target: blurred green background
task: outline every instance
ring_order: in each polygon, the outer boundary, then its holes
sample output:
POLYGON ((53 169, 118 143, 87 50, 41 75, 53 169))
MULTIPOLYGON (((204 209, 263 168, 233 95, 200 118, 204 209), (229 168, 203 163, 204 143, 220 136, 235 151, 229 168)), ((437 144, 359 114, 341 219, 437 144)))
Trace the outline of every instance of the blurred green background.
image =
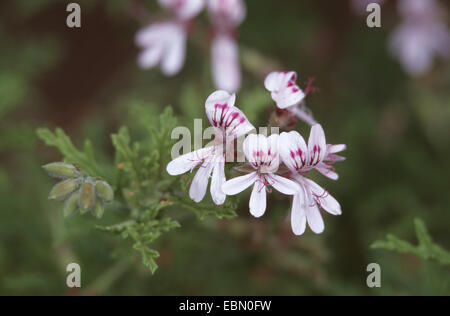
MULTIPOLYGON (((308 96, 307 104, 324 127, 328 143, 347 143, 346 161, 335 165, 340 177, 338 182, 316 177, 340 202, 344 211, 341 217, 325 216, 325 234, 315 235, 309 231, 302 237, 292 235, 288 218, 290 205, 272 194, 266 215, 260 219, 250 218, 246 196, 242 198, 237 219, 198 221, 191 213, 181 227, 163 236, 156 244, 161 256, 156 274, 152 276, 139 260, 123 261, 126 242, 94 230, 98 221, 89 217, 62 218, 60 203, 47 200, 48 193, 55 181, 42 172, 41 164, 61 160, 61 155, 38 140, 35 134, 36 127, 62 127, 79 146, 86 137, 92 139, 99 160, 111 164, 112 148, 109 135, 125 124, 133 131, 135 120, 129 110, 135 104, 153 107, 158 113, 171 104, 184 124, 192 124, 192 118, 204 118, 204 100, 213 91, 208 50, 206 13, 199 18, 189 43, 186 63, 182 73, 167 79, 158 70, 142 71, 136 65, 137 50, 133 36, 142 25, 136 20, 136 1, 98 1, 79 0, 82 10, 82 29, 68 29, 65 24, 67 0, 2 0, 0 7, 0 295, 53 295, 336 295, 450 295, 449 268, 410 255, 371 249, 370 245, 390 233, 416 244, 413 222, 415 216, 423 219, 435 241, 446 249, 450 248, 449 222, 450 218, 450 64, 440 61, 429 74, 419 79, 411 79, 388 53, 387 36, 399 22, 394 2, 388 0, 382 11, 382 29, 368 29, 364 18, 354 14, 347 1, 303 1, 247 0, 248 15, 238 31, 244 77, 237 103, 257 127, 266 125, 268 107, 273 103, 263 86, 264 75, 273 65, 297 71, 303 87, 308 77, 314 77, 319 91, 308 96), (67 289, 65 267, 72 261, 82 266, 82 288, 76 291, 67 289), (379 262, 382 270, 382 288, 370 290, 366 285, 366 265, 379 262)), ((156 1, 141 1, 147 9, 159 11, 156 1)))

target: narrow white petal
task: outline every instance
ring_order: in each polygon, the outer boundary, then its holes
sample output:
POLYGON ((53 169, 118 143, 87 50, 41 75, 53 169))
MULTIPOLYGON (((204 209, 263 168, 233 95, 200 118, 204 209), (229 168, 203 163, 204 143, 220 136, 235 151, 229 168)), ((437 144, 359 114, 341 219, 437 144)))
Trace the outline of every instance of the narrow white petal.
POLYGON ((319 209, 315 203, 312 205, 307 205, 306 209, 306 213, 307 221, 312 231, 317 234, 321 234, 324 230, 324 222, 319 210, 319 209))
POLYGON ((211 155, 214 149, 211 147, 206 147, 183 155, 178 157, 173 160, 168 164, 166 169, 169 174, 173 176, 182 174, 193 169, 204 160, 211 155))
POLYGON ((184 64, 186 47, 186 36, 185 32, 181 26, 177 26, 177 27, 173 29, 172 33, 170 34, 171 38, 166 40, 168 41, 165 53, 161 63, 161 69, 164 74, 168 76, 172 76, 180 71, 184 64))
POLYGON ((231 92, 235 92, 240 89, 241 81, 241 72, 238 53, 238 48, 234 39, 230 36, 226 34, 220 34, 214 37, 211 47, 212 70, 215 86, 219 89, 231 92))
POLYGON ((191 199, 196 202, 200 202, 204 197, 206 193, 207 188, 213 165, 213 164, 209 162, 204 162, 200 167, 195 175, 191 185, 189 194, 191 199))
POLYGON ((306 206, 303 198, 301 193, 294 195, 291 214, 291 226, 294 234, 297 235, 303 235, 306 229, 306 221, 307 223, 305 208, 306 210, 306 206))
POLYGON ((263 183, 261 182, 256 182, 253 188, 249 204, 250 209, 250 213, 255 217, 260 217, 265 214, 266 206, 266 189, 263 183))
POLYGON ((322 163, 320 163, 316 166, 316 170, 320 172, 323 175, 333 180, 338 180, 339 176, 332 168, 322 163))
POLYGON ((227 195, 235 195, 243 191, 249 187, 255 182, 257 178, 257 174, 256 172, 252 172, 252 173, 234 178, 227 181, 222 185, 222 191, 227 195))
POLYGON ((280 136, 280 156, 284 164, 291 170, 295 171, 299 170, 305 166, 307 162, 308 152, 307 146, 305 141, 299 133, 295 131, 289 132, 283 132, 280 136))
POLYGON ((315 165, 322 161, 325 157, 327 148, 324 130, 320 124, 316 124, 312 126, 308 143, 309 159, 308 163, 311 165, 315 165))
POLYGON ((222 190, 222 186, 226 181, 224 169, 224 163, 222 162, 217 162, 213 170, 211 182, 211 187, 210 189, 212 198, 215 204, 220 205, 224 203, 226 198, 225 194, 222 190))
POLYGON ((328 145, 327 148, 328 153, 337 153, 346 150, 346 145, 344 144, 338 144, 334 145, 328 145))
POLYGON ((338 201, 324 189, 312 180, 306 179, 307 182, 311 190, 314 194, 314 197, 317 202, 324 210, 333 215, 340 215, 342 214, 341 207, 338 201))
POLYGON ((278 191, 284 194, 289 195, 295 195, 299 193, 301 189, 299 185, 293 181, 283 177, 273 174, 269 175, 267 175, 267 179, 270 185, 278 191))

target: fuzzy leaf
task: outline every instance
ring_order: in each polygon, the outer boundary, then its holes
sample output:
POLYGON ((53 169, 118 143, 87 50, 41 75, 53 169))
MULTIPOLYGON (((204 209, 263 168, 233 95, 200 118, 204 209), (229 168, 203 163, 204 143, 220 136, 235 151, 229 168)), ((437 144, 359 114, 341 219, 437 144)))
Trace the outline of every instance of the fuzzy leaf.
POLYGON ((416 235, 419 242, 419 246, 415 246, 392 235, 388 235, 386 241, 377 241, 372 244, 371 249, 384 249, 403 253, 412 254, 425 260, 429 260, 431 259, 436 261, 443 265, 450 265, 450 253, 438 245, 434 243, 423 221, 419 219, 415 219, 415 225, 416 235))
POLYGON ((96 176, 100 177, 104 176, 101 169, 95 159, 90 141, 85 141, 84 151, 80 151, 75 147, 70 139, 61 128, 57 128, 54 133, 47 128, 40 128, 36 131, 38 136, 47 146, 52 146, 58 149, 64 157, 64 161, 68 163, 73 164, 89 174, 91 176, 96 176))

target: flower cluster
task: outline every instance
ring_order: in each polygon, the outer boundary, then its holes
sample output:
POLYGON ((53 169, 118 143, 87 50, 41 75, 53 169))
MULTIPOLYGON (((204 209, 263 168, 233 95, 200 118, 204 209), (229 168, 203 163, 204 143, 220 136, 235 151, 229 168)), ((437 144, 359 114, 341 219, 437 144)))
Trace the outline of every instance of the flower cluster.
MULTIPOLYGON (((324 131, 320 124, 312 123, 308 144, 299 133, 295 131, 273 134, 269 136, 261 134, 249 134, 243 142, 243 151, 247 162, 238 169, 247 173, 227 181, 225 174, 225 163, 232 162, 238 151, 234 146, 236 140, 254 130, 254 126, 250 123, 242 111, 235 106, 235 95, 224 91, 216 91, 209 96, 205 104, 206 114, 215 132, 215 138, 210 146, 177 157, 168 164, 167 171, 170 175, 180 175, 199 167, 191 185, 189 195, 195 202, 199 202, 205 197, 210 177, 211 181, 210 191, 213 200, 217 205, 224 204, 227 195, 235 195, 253 186, 249 204, 250 213, 256 217, 262 216, 266 210, 267 192, 271 192, 272 188, 281 193, 292 197, 291 225, 294 233, 298 235, 304 234, 307 223, 315 233, 322 233, 325 227, 319 208, 333 215, 341 215, 341 206, 325 189, 306 177, 309 171, 316 170, 330 179, 337 180, 338 176, 333 167, 334 162, 345 160, 338 153, 346 149, 346 145, 330 145, 326 143, 324 131)), ((305 94, 296 83, 297 74, 293 72, 273 72, 266 77, 265 85, 279 109, 287 110, 294 116, 300 109, 299 104, 304 100, 305 94)))
MULTIPOLYGON (((160 5, 171 15, 169 19, 155 22, 144 28, 137 33, 136 40, 137 45, 143 50, 137 61, 141 67, 145 69, 155 67, 159 65, 164 75, 171 76, 177 74, 184 65, 186 50, 186 41, 191 20, 201 12, 205 6, 205 0, 159 0, 160 5)), ((232 92, 239 90, 241 83, 241 72, 238 53, 238 47, 235 39, 237 26, 244 20, 246 13, 246 8, 243 0, 208 0, 206 5, 212 25, 212 40, 211 47, 212 73, 216 89, 232 92)))
POLYGON ((43 168, 52 176, 63 180, 52 188, 48 198, 60 201, 65 201, 63 212, 65 217, 71 216, 79 209, 82 215, 90 210, 95 217, 101 218, 104 213, 104 204, 112 201, 114 198, 113 190, 107 182, 99 179, 86 176, 77 168, 73 165, 61 162, 55 162, 43 166, 43 168))
POLYGON ((398 58, 405 70, 412 76, 419 76, 424 74, 432 68, 435 57, 449 58, 450 54, 450 33, 446 25, 444 12, 436 0, 400 0, 398 3, 398 9, 402 18, 402 22, 393 33, 390 39, 390 48, 393 55, 398 58))

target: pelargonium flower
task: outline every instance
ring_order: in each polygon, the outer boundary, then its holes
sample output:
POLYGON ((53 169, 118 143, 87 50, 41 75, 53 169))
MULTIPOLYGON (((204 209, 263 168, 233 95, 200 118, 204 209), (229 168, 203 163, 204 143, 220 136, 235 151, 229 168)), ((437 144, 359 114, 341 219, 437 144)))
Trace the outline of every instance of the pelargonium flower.
POLYGON ((204 5, 204 0, 159 0, 160 5, 172 13, 173 18, 168 20, 156 22, 144 28, 137 33, 136 38, 136 44, 143 49, 138 58, 138 62, 139 66, 145 69, 152 68, 159 65, 163 74, 170 76, 174 75, 180 71, 184 64, 185 57, 187 33, 186 26, 186 22, 200 12, 204 5))
POLYGON ((317 124, 311 113, 303 106, 300 106, 307 94, 296 84, 297 73, 293 71, 285 72, 276 71, 269 74, 266 78, 264 84, 267 90, 271 92, 272 99, 275 101, 278 108, 283 110, 285 109, 300 119, 311 125, 317 124))
POLYGON ((298 85, 296 83, 297 73, 293 71, 287 72, 273 72, 268 75, 265 80, 264 84, 267 90, 271 92, 272 99, 276 102, 277 106, 281 109, 285 109, 289 107, 294 106, 298 104, 304 99, 305 95, 298 85))
POLYGON ((215 138, 212 146, 206 147, 181 156, 171 161, 167 167, 167 172, 171 175, 179 175, 193 170, 195 167, 200 166, 191 184, 189 195, 194 201, 199 202, 204 198, 210 177, 212 172, 211 186, 210 189, 213 201, 218 205, 225 203, 226 196, 222 190, 222 185, 226 180, 224 168, 227 150, 236 138, 244 135, 254 129, 253 125, 249 122, 243 112, 234 106, 235 102, 235 94, 232 95, 225 91, 216 91, 209 96, 205 104, 206 114, 211 124, 215 130, 215 138))
POLYGON ((171 76, 179 72, 183 66, 185 58, 186 40, 186 33, 182 24, 174 21, 170 21, 166 22, 157 22, 139 31, 136 37, 136 42, 139 47, 144 48, 138 58, 138 62, 141 67, 146 69, 160 65, 161 71, 167 76, 171 76))
POLYGON ((334 162, 344 159, 336 154, 336 153, 345 149, 345 145, 327 145, 323 129, 320 124, 312 125, 310 136, 307 144, 301 135, 297 131, 292 131, 288 133, 284 132, 280 135, 280 155, 282 160, 289 170, 291 179, 300 185, 301 190, 294 196, 291 217, 291 223, 293 231, 296 235, 301 235, 305 232, 307 222, 313 232, 318 234, 322 233, 324 229, 324 223, 319 208, 323 209, 327 212, 333 215, 338 215, 342 214, 340 205, 335 198, 330 195, 327 191, 305 176, 308 171, 315 169, 330 178, 337 179, 337 174, 325 166, 331 166, 334 162))
POLYGON ((216 88, 230 92, 235 92, 240 89, 241 81, 241 70, 239 60, 238 47, 234 34, 237 27, 245 18, 246 10, 245 3, 241 0, 210 0, 208 3, 208 10, 213 26, 213 37, 211 47, 212 71, 213 78, 216 88))
POLYGON ((243 145, 244 153, 248 161, 255 171, 243 176, 240 176, 227 181, 222 187, 223 192, 228 195, 234 195, 243 191, 253 185, 253 189, 251 195, 249 203, 250 213, 255 217, 260 217, 265 213, 266 207, 266 191, 270 191, 273 188, 282 193, 288 195, 294 195, 298 193, 299 187, 296 183, 274 173, 278 170, 279 164, 279 135, 275 134, 268 137, 260 134, 250 134, 245 140, 243 145))
POLYGON ((450 33, 445 23, 442 11, 436 1, 432 0, 425 1, 421 0, 404 0, 398 2, 398 8, 400 13, 403 18, 403 21, 392 34, 390 40, 390 49, 393 55, 399 59, 404 69, 412 76, 420 76, 427 72, 432 68, 435 57, 449 58, 450 54, 450 33))

